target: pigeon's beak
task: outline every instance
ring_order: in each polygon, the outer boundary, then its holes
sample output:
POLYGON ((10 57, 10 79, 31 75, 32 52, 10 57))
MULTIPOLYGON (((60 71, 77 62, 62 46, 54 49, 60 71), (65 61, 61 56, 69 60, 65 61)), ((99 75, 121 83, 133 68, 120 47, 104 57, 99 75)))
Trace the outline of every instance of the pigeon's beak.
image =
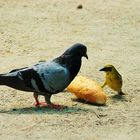
POLYGON ((88 55, 86 54, 83 56, 86 57, 88 60, 88 55))

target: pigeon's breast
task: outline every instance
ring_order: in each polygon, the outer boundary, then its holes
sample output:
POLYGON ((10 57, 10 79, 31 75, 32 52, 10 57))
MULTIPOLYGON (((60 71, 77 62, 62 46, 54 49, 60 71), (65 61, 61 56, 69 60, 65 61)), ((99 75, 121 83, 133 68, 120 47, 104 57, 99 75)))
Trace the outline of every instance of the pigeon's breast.
POLYGON ((38 74, 39 74, 44 86, 46 90, 52 93, 56 93, 61 91, 65 89, 70 83, 70 74, 67 68, 64 67, 57 63, 53 62, 51 63, 49 63, 42 66, 42 68, 39 68, 38 74))

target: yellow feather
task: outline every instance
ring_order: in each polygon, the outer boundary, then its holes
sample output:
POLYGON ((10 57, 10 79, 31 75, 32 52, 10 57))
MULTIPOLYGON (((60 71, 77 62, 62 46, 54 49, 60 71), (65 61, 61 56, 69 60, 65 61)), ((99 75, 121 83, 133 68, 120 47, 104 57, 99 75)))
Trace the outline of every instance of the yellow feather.
POLYGON ((120 94, 123 94, 122 91, 121 87, 122 89, 122 77, 113 65, 105 65, 103 69, 101 69, 101 71, 105 71, 106 75, 105 77, 105 81, 103 85, 102 86, 103 88, 106 84, 107 85, 112 89, 115 91, 116 91, 120 94))

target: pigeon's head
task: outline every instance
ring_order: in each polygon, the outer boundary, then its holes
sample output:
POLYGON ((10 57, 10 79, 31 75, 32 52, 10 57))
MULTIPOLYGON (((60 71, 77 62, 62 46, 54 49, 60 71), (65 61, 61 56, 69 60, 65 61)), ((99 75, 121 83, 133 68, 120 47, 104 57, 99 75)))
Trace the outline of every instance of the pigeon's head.
POLYGON ((87 51, 87 47, 82 44, 78 43, 76 44, 75 44, 65 51, 63 55, 66 55, 74 57, 74 56, 78 57, 76 56, 82 57, 86 57, 88 60, 87 51))

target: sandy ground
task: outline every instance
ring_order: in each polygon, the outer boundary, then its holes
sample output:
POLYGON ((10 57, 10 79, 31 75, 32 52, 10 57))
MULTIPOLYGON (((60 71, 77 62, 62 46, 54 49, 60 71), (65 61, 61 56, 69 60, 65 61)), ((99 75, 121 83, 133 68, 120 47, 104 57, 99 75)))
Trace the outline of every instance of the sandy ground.
POLYGON ((73 96, 67 92, 63 92, 53 96, 52 101, 64 105, 69 108, 60 111, 43 108, 37 108, 33 106, 34 101, 32 94, 16 90, 3 86, 0 87, 0 140, 13 140, 17 139, 24 140, 72 140, 76 139, 85 140, 140 140, 140 53, 140 0, 82 0, 78 1, 72 0, 0 0, 0 73, 4 73, 14 68, 18 68, 24 66, 33 64, 41 60, 46 60, 54 58, 62 53, 66 49, 74 43, 79 42, 88 46, 88 52, 89 60, 83 59, 82 68, 81 66, 80 74, 88 77, 102 83, 104 79, 104 74, 98 71, 98 70, 108 63, 113 64, 118 70, 122 74, 124 82, 123 87, 123 91, 127 94, 122 98, 115 98, 115 92, 106 87, 104 90, 107 93, 108 99, 106 106, 98 106, 77 102, 70 100, 73 96), (83 4, 83 9, 79 9, 75 8, 80 4, 83 4))

